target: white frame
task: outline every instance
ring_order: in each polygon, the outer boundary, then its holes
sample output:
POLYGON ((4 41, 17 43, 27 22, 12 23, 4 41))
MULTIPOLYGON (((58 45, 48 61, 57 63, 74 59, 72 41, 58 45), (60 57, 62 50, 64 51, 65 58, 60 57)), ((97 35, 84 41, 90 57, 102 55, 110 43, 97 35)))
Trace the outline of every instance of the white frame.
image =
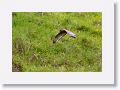
POLYGON ((0 46, 0 60, 1 58, 0 66, 1 80, 3 84, 114 84, 114 4, 112 0, 70 0, 31 0, 17 1, 13 0, 11 1, 3 2, 1 7, 3 7, 0 11, 2 12, 0 16, 0 46), (102 12, 102 60, 102 72, 12 72, 12 16, 12 12, 102 12), (7 8, 5 4, 9 5, 8 6, 7 8))

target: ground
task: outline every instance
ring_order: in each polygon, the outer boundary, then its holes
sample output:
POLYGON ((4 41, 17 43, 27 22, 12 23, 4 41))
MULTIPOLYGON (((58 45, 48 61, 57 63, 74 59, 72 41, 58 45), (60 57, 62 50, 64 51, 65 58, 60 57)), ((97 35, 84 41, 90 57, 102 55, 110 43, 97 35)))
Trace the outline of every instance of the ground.
POLYGON ((100 12, 13 12, 12 15, 12 71, 15 72, 101 72, 102 70, 102 13, 100 12), (59 41, 57 43, 53 44, 53 39, 60 29, 64 29, 63 28, 67 29, 71 31, 76 34, 77 37, 75 39, 70 37, 67 35, 59 41))

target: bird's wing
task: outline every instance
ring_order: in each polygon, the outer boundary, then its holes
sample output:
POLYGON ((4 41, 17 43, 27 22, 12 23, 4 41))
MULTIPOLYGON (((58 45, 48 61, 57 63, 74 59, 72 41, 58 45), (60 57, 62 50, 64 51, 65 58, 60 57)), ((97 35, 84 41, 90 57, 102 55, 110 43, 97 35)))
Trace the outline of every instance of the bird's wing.
POLYGON ((58 41, 68 33, 65 31, 60 31, 55 37, 53 40, 53 43, 56 43, 58 41))

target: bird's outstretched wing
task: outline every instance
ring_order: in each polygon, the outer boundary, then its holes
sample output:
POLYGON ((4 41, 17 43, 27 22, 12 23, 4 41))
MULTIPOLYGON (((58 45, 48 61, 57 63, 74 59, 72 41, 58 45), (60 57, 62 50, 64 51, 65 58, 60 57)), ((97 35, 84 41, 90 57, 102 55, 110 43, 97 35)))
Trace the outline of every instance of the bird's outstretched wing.
POLYGON ((76 34, 74 34, 74 33, 70 31, 65 29, 61 29, 59 33, 57 34, 53 40, 53 43, 56 43, 58 41, 67 34, 72 37, 75 38, 76 38, 76 34))
POLYGON ((56 43, 58 41, 68 33, 65 31, 60 31, 55 37, 53 40, 53 43, 56 43))

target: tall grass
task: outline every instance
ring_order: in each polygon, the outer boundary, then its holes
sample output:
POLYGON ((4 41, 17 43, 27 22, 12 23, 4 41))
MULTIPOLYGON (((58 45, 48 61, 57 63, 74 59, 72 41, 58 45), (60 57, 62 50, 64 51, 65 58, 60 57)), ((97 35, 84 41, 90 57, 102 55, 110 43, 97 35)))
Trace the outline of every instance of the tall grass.
POLYGON ((100 12, 13 12, 12 15, 12 45, 12 71, 17 72, 68 72, 98 72, 102 71, 102 13, 100 12), (54 44, 52 43, 53 41, 52 40, 57 33, 58 33, 60 29, 64 29, 62 28, 68 29, 76 34, 77 38, 72 38, 68 36, 67 35, 58 42, 54 44))

